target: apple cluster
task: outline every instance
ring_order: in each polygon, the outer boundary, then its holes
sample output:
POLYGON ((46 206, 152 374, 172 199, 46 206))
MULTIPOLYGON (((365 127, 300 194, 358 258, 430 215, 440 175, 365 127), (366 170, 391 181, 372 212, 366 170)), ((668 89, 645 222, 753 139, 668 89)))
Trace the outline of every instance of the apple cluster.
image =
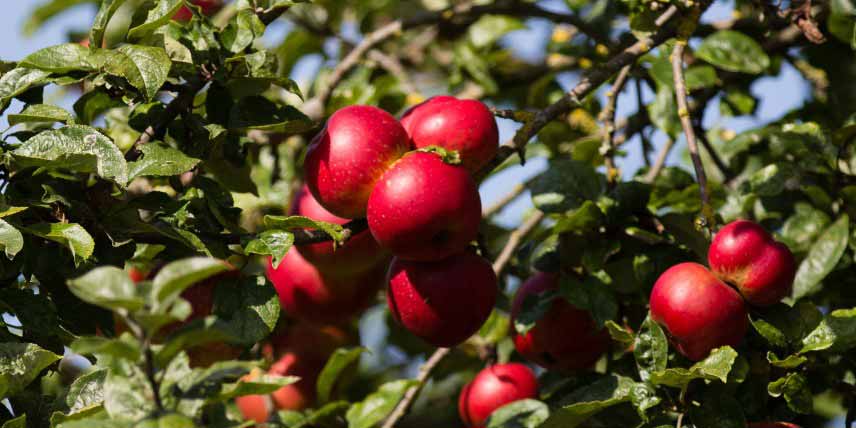
POLYGON ((773 305, 790 295, 796 271, 794 258, 787 246, 777 241, 759 224, 745 220, 738 220, 723 227, 715 236, 708 250, 708 262, 710 269, 700 264, 688 262, 672 266, 657 279, 650 296, 650 311, 652 319, 665 329, 673 345, 681 354, 694 361, 701 360, 717 347, 739 345, 748 329, 747 304, 762 307, 773 305))
POLYGON ((481 202, 474 174, 495 156, 498 146, 498 129, 491 111, 480 102, 439 95, 407 110, 400 121, 380 108, 360 105, 345 107, 332 114, 322 131, 312 140, 304 159, 305 185, 294 202, 291 213, 343 225, 351 219, 366 218, 369 230, 357 233, 337 249, 330 242, 292 248, 276 269, 269 261, 268 276, 278 291, 283 309, 294 318, 316 323, 344 323, 368 307, 380 287, 387 283, 387 301, 392 316, 409 331, 434 346, 448 347, 461 343, 477 331, 491 313, 497 297, 497 279, 489 263, 467 247, 477 237, 481 216, 481 202))

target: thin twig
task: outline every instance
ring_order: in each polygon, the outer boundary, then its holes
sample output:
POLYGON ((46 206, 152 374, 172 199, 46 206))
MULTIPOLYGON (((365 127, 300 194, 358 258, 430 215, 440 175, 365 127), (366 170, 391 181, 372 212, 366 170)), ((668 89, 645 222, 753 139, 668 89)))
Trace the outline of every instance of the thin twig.
POLYGON ((545 215, 543 212, 539 211, 530 216, 528 219, 509 235, 508 241, 493 264, 493 271, 499 276, 502 272, 512 257, 517 248, 525 237, 540 224, 545 215))
POLYGON ((617 100, 627 81, 632 67, 631 65, 626 65, 619 72, 611 88, 607 93, 607 102, 600 115, 600 119, 603 123, 604 133, 603 143, 601 150, 607 170, 607 180, 612 186, 616 181, 620 173, 616 166, 614 158, 616 145, 614 140, 615 132, 615 119, 617 100))
POLYGON ((405 392, 404 396, 383 424, 381 428, 393 428, 400 419, 406 414, 430 376, 432 372, 436 367, 450 352, 450 348, 438 348, 421 367, 418 375, 416 379, 417 384, 411 387, 405 392))
POLYGON ((708 138, 701 125, 698 121, 695 121, 694 126, 695 131, 699 140, 700 141, 716 167, 722 175, 724 184, 728 185, 735 177, 733 173, 708 138))
MULTIPOLYGON (((702 218, 706 223, 706 227, 710 228, 714 227, 713 209, 711 203, 706 173, 700 156, 687 100, 687 90, 684 75, 684 52, 691 29, 685 29, 686 33, 682 34, 676 42, 671 55, 671 62, 674 80, 675 93, 677 101, 678 113, 687 142, 688 148, 696 174, 696 179, 699 185, 702 203, 702 218)), ((696 10, 695 15, 700 14, 700 10, 696 10)), ((696 24, 692 22, 689 26, 696 24)))
MULTIPOLYGON (((652 146, 648 138, 645 134, 644 130, 639 132, 643 160, 645 165, 649 167, 651 166, 649 152, 652 146)), ((642 92, 642 79, 636 77, 635 82, 635 87, 637 102, 637 112, 647 115, 647 111, 644 104, 642 92)))
POLYGON ((381 67, 398 80, 403 90, 408 94, 414 94, 419 92, 417 88, 399 60, 395 56, 388 55, 377 49, 372 49, 368 54, 369 59, 378 63, 381 67))
POLYGON ((515 0, 502 0, 495 3, 482 5, 474 5, 470 2, 464 2, 443 10, 423 13, 407 19, 400 19, 390 22, 367 34, 335 67, 327 80, 314 97, 306 101, 303 106, 303 112, 312 119, 320 119, 324 114, 324 107, 335 89, 344 78, 372 48, 393 36, 401 33, 405 30, 419 26, 458 21, 465 22, 486 14, 502 14, 518 16, 541 16, 555 21, 559 20, 581 26, 592 31, 595 37, 601 37, 581 19, 573 15, 555 13, 544 10, 539 7, 515 0))
POLYGON ((647 183, 653 183, 659 175, 664 167, 670 152, 675 143, 674 139, 669 138, 661 148, 654 163, 645 176, 643 180, 647 183))
POLYGON ((508 119, 516 122, 523 123, 530 121, 534 117, 534 113, 529 111, 521 110, 505 109, 501 109, 493 107, 489 107, 494 116, 505 119, 508 119))
POLYGON ((501 210, 507 205, 524 193, 527 187, 523 184, 517 184, 514 188, 500 199, 490 206, 484 209, 482 216, 484 218, 488 218, 499 212, 501 210))
POLYGON ((155 138, 161 138, 167 127, 171 123, 183 112, 189 110, 196 95, 205 85, 206 81, 203 79, 195 79, 182 87, 175 98, 167 104, 163 114, 157 122, 147 127, 135 142, 129 151, 125 155, 126 161, 136 161, 142 154, 141 147, 155 138))
MULTIPOLYGON (((476 175, 481 179, 515 153, 521 154, 521 163, 526 161, 522 155, 526 145, 543 127, 559 116, 568 112, 572 107, 580 105, 580 99, 585 97, 625 66, 635 63, 637 59, 675 35, 674 29, 662 27, 654 35, 639 40, 628 47, 601 66, 592 70, 569 92, 556 102, 537 113, 533 119, 518 130, 512 139, 501 146, 495 158, 476 175)), ((674 15, 677 11, 677 6, 671 6, 661 16, 663 22, 674 15)))

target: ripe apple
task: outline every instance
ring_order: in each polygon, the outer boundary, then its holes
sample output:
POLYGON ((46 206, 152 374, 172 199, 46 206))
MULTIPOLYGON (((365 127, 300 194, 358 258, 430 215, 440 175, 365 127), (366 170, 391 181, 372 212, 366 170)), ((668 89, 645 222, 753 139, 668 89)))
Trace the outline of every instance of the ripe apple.
MULTIPOLYGON (((524 334, 514 333, 513 340, 517 351, 524 357, 549 370, 570 371, 588 368, 597 361, 610 345, 610 338, 606 330, 598 327, 588 311, 578 309, 561 297, 557 297, 543 316, 524 334)), ((516 318, 522 309, 525 300, 531 296, 539 296, 544 293, 557 290, 559 285, 559 274, 539 272, 527 280, 517 292, 512 303, 512 320, 516 318)))
MULTIPOLYGON (((191 0, 191 3, 202 8, 202 13, 206 16, 210 16, 216 13, 222 6, 222 0, 191 0)), ((184 4, 175 14, 172 19, 181 22, 187 22, 191 20, 193 15, 192 11, 184 4)))
POLYGON ((784 422, 757 422, 753 423, 749 423, 746 428, 802 428, 795 424, 784 422))
MULTIPOLYGON (((365 230, 353 236, 345 242, 345 244, 335 249, 331 241, 299 246, 300 254, 306 259, 327 275, 341 277, 362 273, 377 267, 381 263, 387 261, 389 256, 387 251, 381 248, 369 231, 365 230)), ((314 220, 343 225, 351 220, 333 215, 318 203, 305 185, 297 194, 293 203, 292 214, 308 217, 314 220)))
MULTIPOLYGON (((271 397, 267 395, 248 395, 237 397, 235 400, 237 406, 245 420, 251 420, 259 424, 266 422, 274 409, 271 397)), ((251 381, 261 376, 262 372, 255 368, 252 372, 242 377, 240 380, 251 381)))
POLYGON ((311 192, 321 205, 334 215, 345 218, 365 218, 367 202, 375 184, 387 169, 411 148, 406 133, 398 121, 388 113, 376 107, 356 105, 340 109, 329 118, 325 127, 313 140, 307 151, 304 164, 306 182, 311 192))
POLYGON ((437 96, 411 108, 402 115, 401 123, 407 132, 413 145, 417 148, 437 146, 460 153, 463 166, 470 172, 476 172, 485 165, 496 155, 498 148, 498 128, 492 112, 480 101, 464 99, 460 100, 451 96, 437 96))
POLYGON ((487 421, 489 416, 497 409, 507 404, 524 399, 536 398, 538 391, 537 379, 533 371, 523 364, 515 363, 493 365, 482 370, 471 382, 464 386, 460 396, 458 406, 461 419, 469 426, 483 426, 487 421))
POLYGON ((271 259, 268 260, 267 277, 275 285, 283 310, 296 318, 315 323, 326 324, 337 324, 346 322, 370 305, 383 284, 386 265, 380 265, 367 272, 349 277, 341 278, 324 275, 313 265, 304 259, 296 248, 291 248, 278 267, 274 270, 271 259))
POLYGON ((317 360, 289 351, 270 367, 269 373, 284 376, 297 376, 301 379, 297 382, 280 388, 272 393, 272 398, 277 408, 281 410, 301 410, 314 405, 317 379, 326 362, 322 360, 317 360))
POLYGON ((411 152, 398 161, 381 177, 369 199, 367 219, 371 233, 379 243, 401 259, 423 261, 439 260, 461 251, 477 236, 481 215, 481 203, 477 186, 467 171, 461 167, 445 163, 438 154, 423 152, 411 152))
POLYGON ((664 328, 672 343, 681 354, 694 361, 702 360, 715 348, 728 345, 733 346, 739 345, 748 328, 748 320, 746 307, 739 293, 717 278, 706 268, 700 264, 688 262, 673 266, 664 272, 655 283, 650 296, 650 311, 652 319, 664 328))
POLYGON ((389 269, 387 294, 388 306, 393 317, 410 332, 436 347, 448 347, 459 344, 474 334, 489 317, 497 298, 497 279, 490 264, 483 258, 469 251, 465 251, 439 261, 431 262, 408 261, 398 258, 393 259, 389 269))
POLYGON ((783 298, 790 295, 796 271, 794 258, 787 246, 777 241, 757 223, 745 220, 736 220, 719 230, 709 248, 708 261, 713 273, 721 279, 735 286, 750 304, 758 306, 768 306, 779 302, 783 298))

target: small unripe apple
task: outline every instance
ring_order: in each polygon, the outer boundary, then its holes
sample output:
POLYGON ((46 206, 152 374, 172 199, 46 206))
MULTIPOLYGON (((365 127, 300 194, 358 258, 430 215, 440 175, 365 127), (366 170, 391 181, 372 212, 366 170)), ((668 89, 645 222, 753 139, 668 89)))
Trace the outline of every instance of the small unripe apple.
POLYGON ((481 202, 477 185, 466 170, 461 167, 445 163, 438 154, 423 152, 411 152, 394 164, 379 180, 369 199, 367 219, 371 233, 380 244, 388 249, 397 257, 408 260, 430 261, 443 259, 461 251, 477 236, 481 215, 481 202))
MULTIPOLYGON (((266 395, 248 395, 235 398, 236 405, 242 414, 245 420, 251 420, 259 424, 266 422, 273 411, 273 403, 270 396, 266 395)), ((255 368, 251 373, 244 376, 241 380, 251 381, 261 376, 262 372, 255 368)))
POLYGON ((802 428, 795 424, 784 422, 757 422, 753 423, 749 423, 746 428, 802 428))
MULTIPOLYGON (((389 256, 387 251, 381 248, 369 231, 365 230, 351 237, 342 245, 334 249, 333 242, 324 242, 299 246, 300 254, 326 275, 340 277, 362 273, 377 267, 379 263, 387 261, 389 256)), ((292 209, 293 214, 308 217, 314 220, 343 225, 351 220, 333 215, 318 203, 305 185, 296 195, 292 209)))
POLYGON ((469 383, 464 387, 459 398, 458 408, 462 420, 469 426, 480 426, 485 424, 492 413, 497 409, 507 404, 524 399, 536 398, 538 391, 537 379, 533 371, 523 364, 515 363, 493 365, 484 369, 469 383))
POLYGON ((344 218, 365 218, 367 202, 375 184, 389 167, 411 148, 406 133, 398 121, 388 113, 376 107, 356 105, 343 108, 334 113, 327 122, 325 127, 313 140, 307 151, 304 164, 306 182, 312 194, 322 206, 335 215, 344 218))
POLYGON ((277 408, 281 410, 301 410, 313 406, 315 399, 317 379, 326 362, 306 357, 289 351, 270 367, 269 373, 284 376, 297 376, 301 379, 295 383, 285 386, 273 392, 271 396, 277 408))
POLYGON ((326 324, 336 324, 348 321, 370 305, 383 285, 386 266, 380 265, 367 272, 344 278, 339 278, 325 275, 313 265, 304 259, 296 248, 291 248, 277 268, 273 268, 272 261, 268 259, 267 276, 276 288, 282 307, 286 313, 296 318, 315 323, 326 324))
POLYGON ((739 293, 720 280, 701 264, 688 262, 673 266, 664 272, 655 283, 650 296, 650 311, 652 319, 664 328, 672 343, 679 352, 691 360, 696 361, 704 359, 713 349, 727 345, 734 347, 740 344, 748 328, 748 314, 744 303, 739 293))
POLYGON ((759 224, 745 220, 736 220, 719 230, 709 248, 708 261, 713 273, 723 280, 735 286, 749 303, 758 306, 767 306, 777 303, 790 294, 796 271, 794 258, 787 246, 777 241, 759 224))
POLYGON ((389 267, 387 295, 389 309, 394 319, 416 336, 437 347, 450 347, 461 343, 478 331, 492 311, 497 298, 497 279, 490 264, 483 258, 469 251, 465 251, 442 260, 434 262, 416 262, 395 258, 389 267))
MULTIPOLYGON (((202 13, 206 16, 210 16, 216 13, 222 6, 222 0, 191 0, 191 3, 202 8, 202 13)), ((173 19, 180 22, 187 22, 191 20, 193 15, 192 11, 185 5, 184 5, 174 14, 173 19)))
MULTIPOLYGON (((516 349, 523 357, 549 370, 570 371, 585 369, 593 365, 610 346, 610 338, 605 328, 599 328, 589 312, 575 307, 562 297, 556 297, 549 308, 530 330, 524 334, 514 333, 513 339, 516 349)), ((524 301, 531 296, 541 297, 544 293, 557 290, 559 286, 559 274, 539 272, 522 284, 516 294, 512 303, 512 320, 516 318, 522 309, 524 301)))
POLYGON ((438 146, 448 150, 455 150, 460 154, 463 166, 471 172, 476 172, 485 165, 496 155, 498 148, 498 128, 493 114, 484 104, 477 100, 460 99, 450 96, 437 96, 411 108, 402 115, 401 123, 416 148, 438 146))

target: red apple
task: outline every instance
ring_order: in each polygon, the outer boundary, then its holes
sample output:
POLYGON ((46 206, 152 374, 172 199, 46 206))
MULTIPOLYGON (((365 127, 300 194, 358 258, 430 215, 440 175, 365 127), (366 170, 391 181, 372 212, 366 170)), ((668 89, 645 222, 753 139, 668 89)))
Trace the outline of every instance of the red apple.
MULTIPOLYGON (((578 309, 561 297, 556 297, 550 307, 531 329, 524 334, 514 333, 513 339, 517 350, 522 356, 549 370, 570 371, 584 369, 593 365, 610 346, 610 338, 606 330, 598 327, 588 311, 578 309)), ((538 296, 544 293, 557 290, 559 285, 559 274, 539 272, 527 280, 517 292, 512 303, 512 319, 516 318, 522 309, 524 301, 531 296, 538 296)))
POLYGON ((757 422, 753 423, 749 423, 746 428, 802 428, 795 424, 784 422, 757 422))
POLYGON ((438 96, 430 99, 409 109, 402 117, 401 123, 407 132, 415 148, 437 146, 460 153, 463 166, 471 172, 476 172, 485 165, 496 155, 498 148, 498 128, 492 112, 480 101, 464 99, 460 100, 451 96, 438 96))
POLYGON ((748 323, 747 311, 743 300, 736 291, 717 278, 706 268, 700 264, 687 262, 673 266, 664 272, 655 283, 650 296, 650 311, 652 319, 665 329, 672 343, 681 354, 694 361, 702 360, 715 348, 728 345, 733 347, 739 345, 747 331, 748 323))
POLYGON ((277 408, 281 410, 301 410, 314 405, 317 379, 326 362, 306 357, 289 351, 270 367, 269 373, 284 376, 297 376, 301 379, 297 382, 280 388, 272 393, 272 398, 277 408))
MULTIPOLYGON (((299 247, 300 254, 308 261, 315 265, 326 275, 342 277, 365 272, 388 260, 388 252, 380 247, 369 231, 365 230, 353 236, 343 245, 335 249, 332 242, 324 242, 313 244, 303 245, 299 247)), ((308 217, 314 220, 343 225, 351 220, 334 215, 321 206, 305 185, 296 195, 292 208, 292 214, 308 217)))
MULTIPOLYGON (((222 0, 191 0, 191 3, 201 8, 202 12, 205 16, 210 16, 216 13, 222 6, 222 0)), ((172 19, 181 22, 187 22, 191 20, 193 15, 192 11, 184 4, 175 14, 172 19)))
POLYGON ((497 409, 507 404, 524 399, 536 398, 538 391, 537 379, 533 371, 523 364, 515 363, 492 365, 479 372, 475 378, 464 387, 459 398, 458 408, 462 420, 469 426, 480 426, 485 424, 492 413, 497 409))
POLYGON ((385 266, 381 265, 365 273, 344 278, 331 277, 323 274, 313 265, 304 259, 297 249, 292 248, 286 255, 278 267, 274 269, 269 258, 267 269, 267 277, 275 285, 283 310, 296 318, 315 323, 328 324, 336 324, 346 322, 369 306, 383 285, 385 266))
POLYGON ((469 251, 465 251, 442 260, 433 262, 406 261, 399 258, 394 258, 389 270, 389 285, 387 291, 388 306, 393 317, 410 332, 434 346, 447 347, 457 345, 476 333, 489 316, 497 299, 497 279, 490 264, 483 258, 469 251))
POLYGON ((307 151, 304 164, 306 182, 311 192, 321 205, 334 215, 345 218, 365 218, 367 202, 375 184, 387 169, 411 148, 406 133, 398 121, 388 113, 376 107, 356 105, 340 109, 329 118, 325 127, 313 140, 307 151))
POLYGON ((372 234, 381 245, 391 250, 394 255, 402 259, 424 261, 440 260, 461 251, 477 236, 481 215, 481 203, 477 186, 467 171, 461 167, 445 163, 438 154, 422 152, 411 152, 394 164, 380 179, 369 200, 367 221, 372 234))
MULTIPOLYGON (((237 406, 245 420, 251 420, 259 424, 266 422, 273 410, 273 404, 270 396, 266 395, 247 395, 238 397, 235 400, 237 406)), ((251 373, 244 376, 241 380, 251 381, 261 376, 261 371, 255 368, 251 373)))
POLYGON ((767 306, 777 303, 790 294, 795 276, 796 268, 794 258, 787 246, 777 241, 759 224, 745 220, 736 220, 719 230, 709 248, 708 261, 712 271, 722 280, 734 285, 749 303, 758 306, 767 306))

